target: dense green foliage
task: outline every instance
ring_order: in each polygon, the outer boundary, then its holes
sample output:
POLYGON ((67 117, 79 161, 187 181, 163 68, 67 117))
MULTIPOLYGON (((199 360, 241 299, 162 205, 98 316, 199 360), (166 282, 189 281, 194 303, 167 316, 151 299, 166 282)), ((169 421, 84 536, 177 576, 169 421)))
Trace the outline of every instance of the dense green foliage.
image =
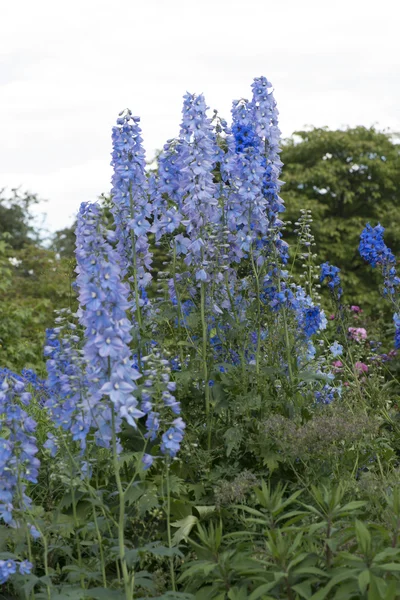
POLYGON ((69 306, 75 302, 70 287, 72 281, 74 260, 71 256, 61 258, 57 253, 44 247, 41 243, 41 233, 36 227, 31 212, 31 207, 39 201, 36 195, 28 193, 22 194, 13 189, 11 195, 1 192, 0 197, 0 288, 1 295, 0 310, 0 365, 18 371, 24 368, 35 368, 39 373, 44 374, 43 348, 45 329, 54 323, 54 311, 62 306, 69 306))
POLYGON ((286 218, 295 222, 301 208, 311 209, 315 220, 314 229, 318 255, 321 262, 328 260, 342 269, 346 292, 350 301, 370 308, 375 306, 378 296, 378 288, 376 274, 364 266, 357 250, 360 232, 368 221, 375 226, 379 221, 386 229, 385 237, 387 243, 396 254, 400 252, 400 148, 395 137, 372 128, 357 127, 344 130, 330 130, 325 127, 296 132, 283 146, 281 157, 284 164, 282 177, 285 182, 282 192, 287 208, 286 218), (374 283, 375 290, 371 289, 370 282, 374 283))
POLYGON ((31 212, 32 207, 40 202, 38 196, 29 192, 25 192, 21 193, 18 189, 13 189, 9 193, 4 189, 0 191, 0 239, 7 233, 10 246, 14 249, 20 249, 39 240, 40 234, 31 212))

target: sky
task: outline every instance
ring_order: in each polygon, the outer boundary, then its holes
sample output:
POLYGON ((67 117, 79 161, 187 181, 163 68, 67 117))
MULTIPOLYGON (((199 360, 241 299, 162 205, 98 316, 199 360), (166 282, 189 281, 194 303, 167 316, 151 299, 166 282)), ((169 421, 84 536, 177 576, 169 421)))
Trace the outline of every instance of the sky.
POLYGON ((183 94, 187 91, 205 94, 207 104, 229 120, 232 100, 249 96, 253 77, 264 75, 272 82, 280 113, 280 127, 284 137, 306 126, 328 126, 332 128, 361 125, 400 131, 400 38, 398 31, 400 4, 397 0, 239 0, 0 0, 0 189, 16 187, 36 193, 47 201, 38 207, 39 212, 46 213, 46 226, 51 232, 70 225, 81 202, 92 201, 110 190, 111 129, 120 111, 127 107, 140 116, 147 156, 150 160, 166 140, 178 134, 183 94))

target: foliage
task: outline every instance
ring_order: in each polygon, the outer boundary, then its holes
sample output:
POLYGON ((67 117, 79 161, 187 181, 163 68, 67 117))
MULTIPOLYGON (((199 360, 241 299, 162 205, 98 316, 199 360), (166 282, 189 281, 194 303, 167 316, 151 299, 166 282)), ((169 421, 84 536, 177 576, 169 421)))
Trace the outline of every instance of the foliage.
POLYGON ((71 262, 65 259, 60 259, 52 252, 34 244, 30 244, 19 250, 14 250, 9 246, 8 241, 0 241, 0 266, 2 299, 0 305, 0 357, 1 365, 18 371, 24 368, 33 368, 44 375, 44 361, 42 353, 45 329, 54 323, 54 311, 63 305, 74 306, 74 296, 71 292, 72 275, 71 262))
POLYGON ((4 188, 0 192, 0 237, 4 237, 4 234, 8 234, 8 240, 11 247, 17 250, 21 249, 23 246, 31 244, 39 239, 39 233, 35 225, 34 218, 31 212, 32 207, 40 202, 38 196, 26 191, 21 193, 18 189, 11 189, 11 196, 4 188))
POLYGON ((51 248, 54 252, 62 257, 70 260, 74 260, 75 245, 76 241, 75 237, 76 221, 72 226, 64 228, 55 232, 51 242, 51 248))

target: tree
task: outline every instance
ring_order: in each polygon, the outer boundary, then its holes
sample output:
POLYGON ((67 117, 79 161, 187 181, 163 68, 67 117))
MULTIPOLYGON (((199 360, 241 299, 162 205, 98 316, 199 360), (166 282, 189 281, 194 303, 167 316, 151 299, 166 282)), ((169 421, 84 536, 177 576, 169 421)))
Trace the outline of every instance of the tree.
POLYGON ((51 247, 54 252, 62 257, 70 259, 74 259, 75 249, 75 238, 76 220, 72 226, 64 228, 61 230, 56 231, 52 239, 51 247))
POLYGON ((286 218, 294 222, 298 218, 300 207, 313 210, 316 248, 320 262, 328 261, 341 268, 345 290, 350 301, 373 305, 377 300, 379 276, 364 264, 358 253, 359 236, 366 223, 374 225, 379 222, 386 228, 385 240, 395 253, 400 253, 400 146, 395 143, 395 137, 387 133, 378 131, 374 128, 357 127, 344 130, 332 130, 321 128, 295 132, 291 138, 285 141, 281 157, 284 163, 283 179, 286 183, 282 190, 287 208, 286 218))
POLYGON ((22 192, 15 188, 9 193, 4 188, 0 190, 0 239, 4 234, 8 234, 8 244, 14 249, 20 249, 27 244, 31 244, 38 241, 40 237, 40 233, 34 223, 34 217, 31 212, 32 206, 37 204, 41 201, 37 195, 26 191, 22 192))

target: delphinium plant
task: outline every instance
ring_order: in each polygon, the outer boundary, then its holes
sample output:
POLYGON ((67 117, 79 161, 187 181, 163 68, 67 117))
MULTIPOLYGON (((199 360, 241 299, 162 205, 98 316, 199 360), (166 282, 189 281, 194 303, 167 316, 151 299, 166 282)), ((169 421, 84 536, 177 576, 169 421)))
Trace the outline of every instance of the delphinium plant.
MULTIPOLYGON (((0 556, 0 581, 27 599, 98 598, 254 598, 321 598, 335 589, 344 558, 347 543, 370 565, 369 531, 352 523, 365 503, 345 504, 345 488, 335 495, 331 483, 353 478, 367 465, 374 464, 387 439, 378 432, 380 425, 352 401, 368 402, 369 395, 356 366, 362 356, 351 350, 352 334, 346 328, 338 268, 324 263, 319 277, 309 212, 302 212, 298 222, 298 244, 293 260, 301 259, 302 275, 298 283, 284 234, 280 173, 278 113, 270 82, 263 76, 253 81, 251 99, 233 101, 231 126, 215 112, 210 118, 204 95, 185 94, 179 136, 165 143, 154 172, 147 172, 139 117, 124 109, 112 131, 112 191, 106 210, 101 203, 81 204, 76 228, 76 291, 79 307, 76 313, 63 308, 46 338, 47 380, 44 386, 32 376, 4 372, 1 377, 0 514, 4 525, 4 554, 0 556), (319 289, 325 281, 333 294, 341 327, 330 341, 319 289), (337 363, 345 348, 351 368, 349 390, 337 363), (153 269, 153 257, 161 251, 164 264, 153 269), (309 491, 315 479, 326 487, 309 491), (324 527, 324 541, 312 537, 324 527)), ((364 593, 376 572, 359 582, 360 565, 354 565, 352 587, 364 593)), ((392 493, 392 521, 399 512, 392 493)), ((378 580, 385 563, 376 557, 378 580)), ((384 532, 378 546, 384 548, 387 541, 384 532)), ((398 555, 396 536, 392 555, 398 555)))

